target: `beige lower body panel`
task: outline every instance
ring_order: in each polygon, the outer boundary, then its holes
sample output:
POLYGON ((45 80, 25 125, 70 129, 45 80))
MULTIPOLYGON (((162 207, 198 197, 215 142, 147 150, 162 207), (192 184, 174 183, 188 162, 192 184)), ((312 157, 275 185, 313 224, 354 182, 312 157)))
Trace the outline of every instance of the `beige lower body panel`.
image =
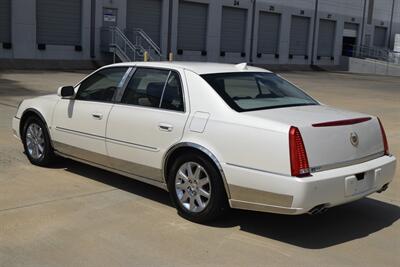
MULTIPOLYGON (((162 170, 140 165, 135 163, 123 160, 112 158, 106 155, 100 154, 58 142, 53 142, 56 153, 62 156, 117 173, 143 182, 151 184, 164 189, 167 189, 166 185, 162 178, 162 170)), ((293 214, 298 211, 295 209, 291 208, 293 201, 293 196, 269 192, 232 185, 228 185, 230 193, 230 198, 229 203, 232 208, 286 214, 293 214)))
POLYGON ((229 185, 230 190, 231 194, 231 199, 233 199, 248 202, 257 203, 265 205, 278 206, 289 208, 292 206, 293 200, 293 196, 290 195, 280 194, 248 188, 243 187, 234 185, 229 185))
POLYGON ((293 201, 293 196, 289 195, 281 194, 254 189, 233 185, 229 185, 231 195, 230 204, 232 208, 269 212, 287 214, 294 214, 297 210, 291 208, 293 201))
POLYGON ((231 199, 229 201, 231 208, 239 209, 256 211, 273 213, 286 214, 295 214, 299 211, 297 209, 284 207, 274 206, 257 203, 243 201, 231 199))
POLYGON ((59 142, 53 141, 53 144, 56 154, 68 158, 81 162, 113 172, 150 184, 151 184, 164 189, 167 189, 166 185, 163 180, 162 175, 162 170, 142 165, 127 161, 109 157, 109 156, 89 151, 72 146, 64 144, 59 142))

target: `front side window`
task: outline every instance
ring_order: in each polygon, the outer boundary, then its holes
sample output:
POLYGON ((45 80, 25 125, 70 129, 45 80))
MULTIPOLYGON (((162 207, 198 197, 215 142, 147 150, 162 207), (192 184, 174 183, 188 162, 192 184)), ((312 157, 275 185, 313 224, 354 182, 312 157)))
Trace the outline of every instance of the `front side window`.
POLYGON ((202 75, 202 78, 206 80, 211 86, 225 101, 233 109, 240 112, 266 109, 284 107, 310 105, 317 105, 318 103, 298 88, 276 75, 271 73, 255 72, 245 72, 243 73, 228 73, 208 74, 202 75))
POLYGON ((129 82, 121 101, 122 103, 143 106, 180 111, 184 111, 181 83, 178 74, 174 71, 145 68, 138 68, 129 82))
POLYGON ((91 101, 108 102, 112 102, 114 95, 118 88, 122 86, 121 82, 128 68, 124 67, 116 67, 114 68, 109 68, 101 70, 93 74, 83 81, 80 85, 75 99, 80 100, 91 101))

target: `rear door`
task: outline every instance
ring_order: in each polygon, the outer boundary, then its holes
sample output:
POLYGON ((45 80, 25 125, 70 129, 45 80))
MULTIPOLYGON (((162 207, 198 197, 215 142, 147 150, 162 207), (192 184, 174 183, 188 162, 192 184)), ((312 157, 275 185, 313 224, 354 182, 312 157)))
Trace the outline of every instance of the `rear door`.
POLYGON ((308 55, 308 50, 310 23, 310 19, 309 17, 305 17, 297 16, 293 15, 292 18, 291 22, 290 37, 290 41, 289 54, 293 56, 303 56, 308 55))
POLYGON ((226 52, 240 53, 245 52, 246 23, 247 19, 247 9, 232 7, 224 6, 222 9, 222 16, 220 46, 221 51, 226 52))
POLYGON ((317 56, 324 57, 329 57, 329 58, 334 56, 335 48, 334 50, 335 38, 336 22, 334 21, 329 20, 325 19, 320 19, 319 29, 318 40, 318 51, 317 56))
POLYGON ((136 29, 142 29, 156 44, 160 46, 161 28, 161 23, 163 14, 162 10, 163 0, 128 0, 126 9, 127 17, 126 15, 127 34, 130 39, 135 42, 135 35, 134 33, 136 29))
POLYGON ((36 34, 36 40, 38 44, 57 45, 65 45, 78 46, 82 45, 82 17, 83 12, 82 7, 82 0, 36 0, 36 18, 35 22, 36 34))
POLYGON ((162 172, 161 174, 163 156, 170 147, 181 139, 189 111, 184 100, 185 99, 181 75, 185 75, 178 71, 165 69, 143 68, 137 68, 126 88, 120 103, 114 105, 110 113, 107 126, 106 141, 107 149, 113 163, 113 168, 132 174, 158 181, 162 181, 162 172))
POLYGON ((114 67, 100 70, 82 81, 76 88, 77 92, 74 99, 61 99, 56 106, 53 119, 52 138, 55 149, 63 153, 79 158, 100 164, 107 165, 107 154, 105 144, 105 140, 106 124, 115 96, 122 88, 128 72, 128 67, 114 67))

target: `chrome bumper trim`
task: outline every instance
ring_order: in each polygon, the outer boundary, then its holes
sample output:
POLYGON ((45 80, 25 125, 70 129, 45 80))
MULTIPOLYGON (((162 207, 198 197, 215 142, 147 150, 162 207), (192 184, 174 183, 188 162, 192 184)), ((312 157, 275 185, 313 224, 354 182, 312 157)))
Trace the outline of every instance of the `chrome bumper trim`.
POLYGON ((329 170, 343 167, 347 167, 347 166, 359 164, 384 156, 384 152, 383 151, 365 157, 353 160, 342 162, 324 165, 323 166, 311 167, 311 173, 314 173, 329 170))

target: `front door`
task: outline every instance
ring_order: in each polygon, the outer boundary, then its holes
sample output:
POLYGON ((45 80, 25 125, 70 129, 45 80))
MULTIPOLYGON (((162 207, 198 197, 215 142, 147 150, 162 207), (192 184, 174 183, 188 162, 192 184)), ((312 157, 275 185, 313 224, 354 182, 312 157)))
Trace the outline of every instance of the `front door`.
POLYGON ((181 139, 186 121, 189 113, 184 103, 184 93, 179 72, 164 69, 142 68, 137 68, 126 88, 120 104, 116 103, 112 109, 109 117, 106 136, 106 142, 108 153, 113 159, 113 168, 124 171, 128 173, 162 182, 162 172, 161 174, 163 156, 170 147, 181 139))
POLYGON ((95 163, 106 165, 107 161, 105 142, 106 123, 111 109, 113 105, 114 97, 121 88, 128 69, 127 67, 114 67, 100 70, 82 81, 76 88, 76 96, 72 99, 62 99, 58 102, 54 112, 52 132, 52 137, 54 148, 59 152, 95 163))

